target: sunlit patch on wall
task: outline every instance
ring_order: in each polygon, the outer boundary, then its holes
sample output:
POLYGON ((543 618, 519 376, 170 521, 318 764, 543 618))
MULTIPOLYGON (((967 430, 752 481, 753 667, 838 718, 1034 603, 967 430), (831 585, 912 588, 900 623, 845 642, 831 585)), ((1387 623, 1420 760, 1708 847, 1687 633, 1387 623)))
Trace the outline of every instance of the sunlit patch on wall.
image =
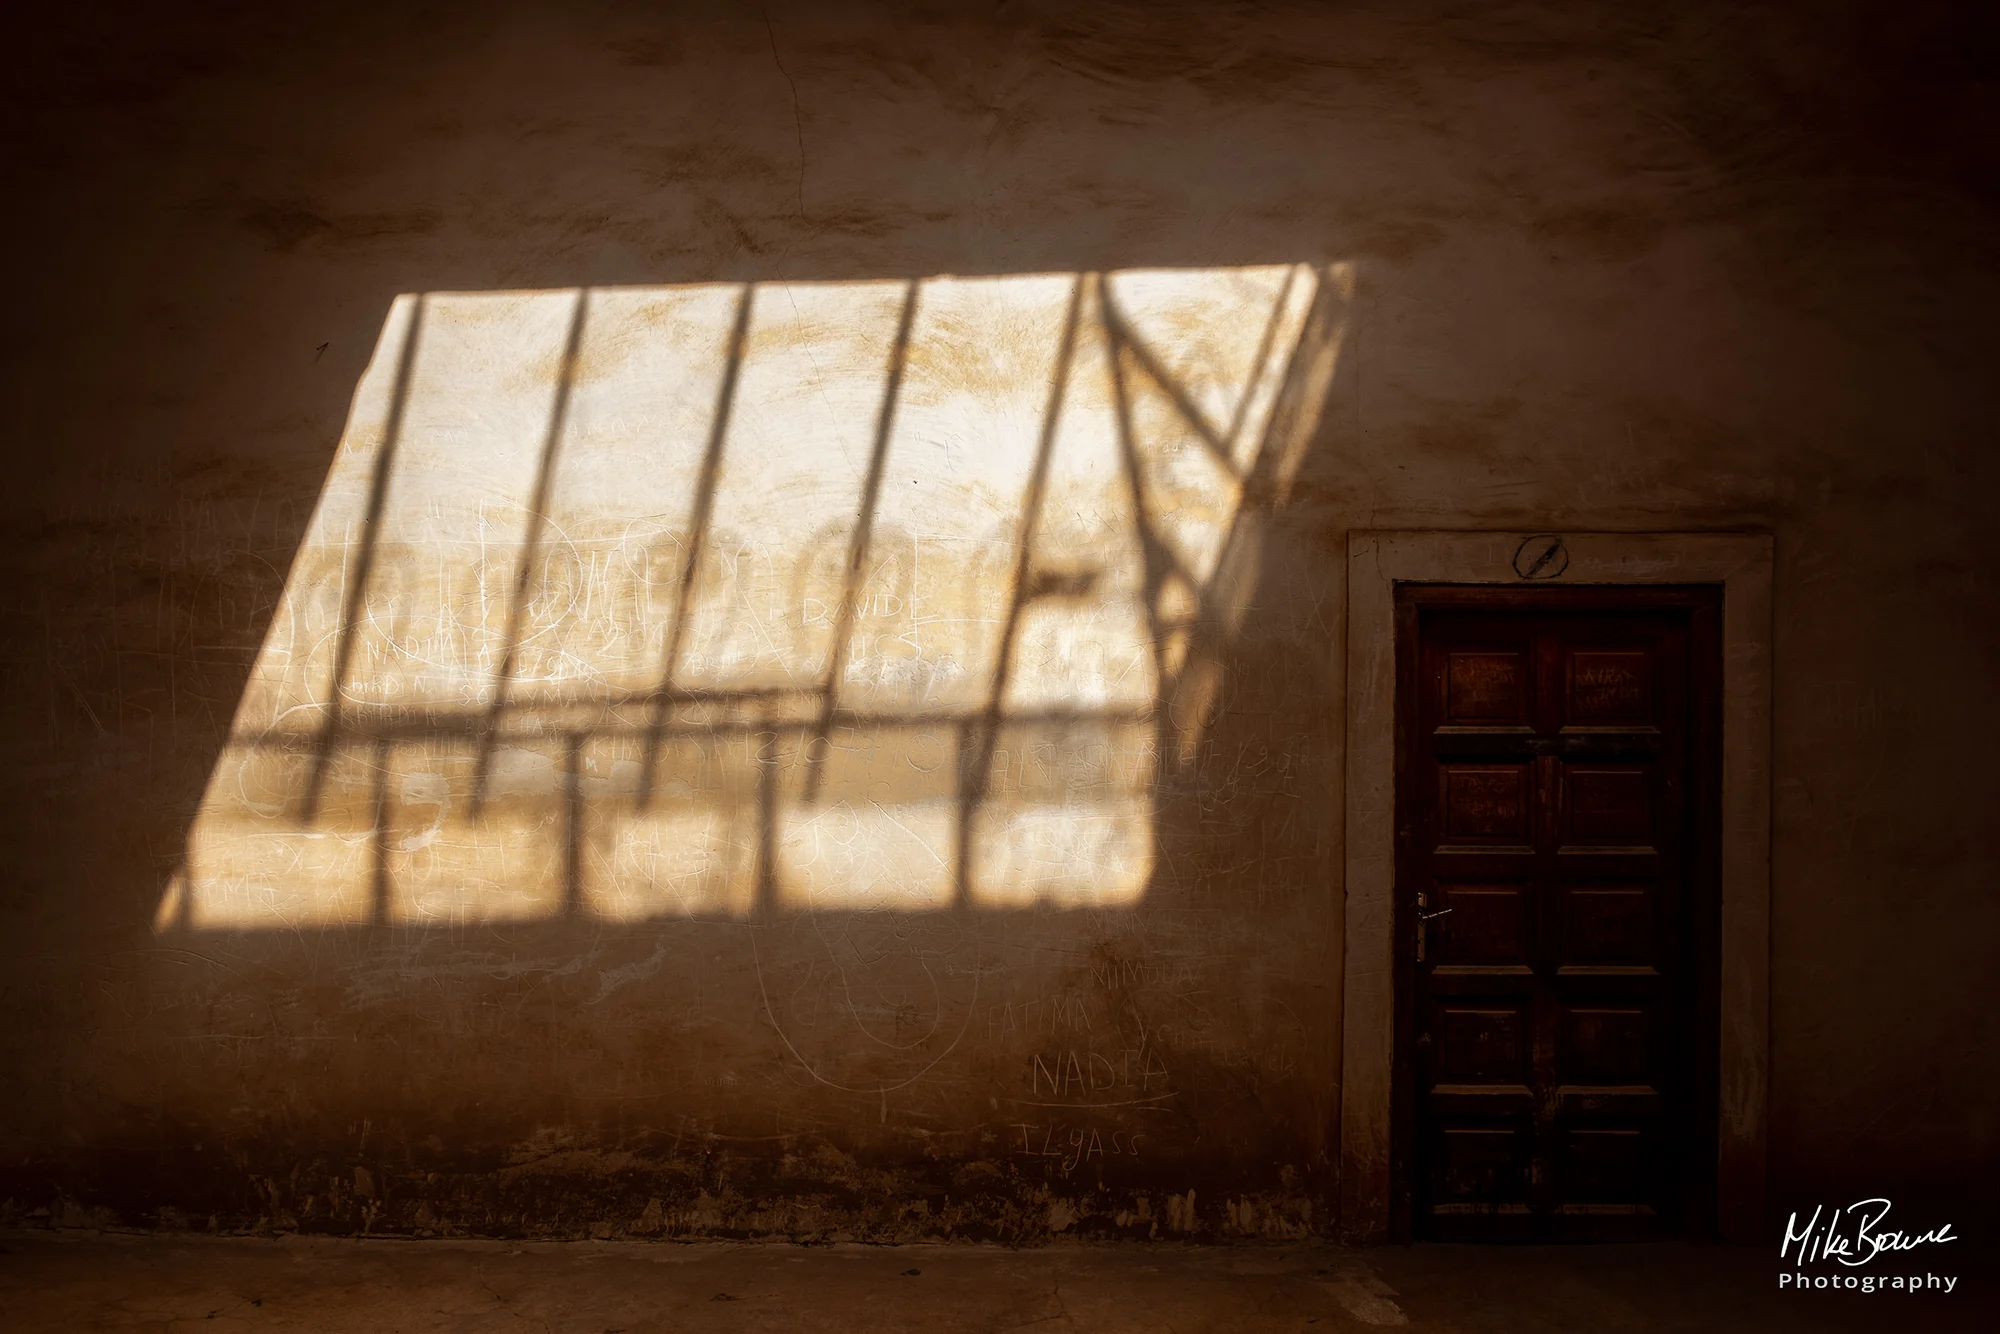
POLYGON ((974 835, 974 901, 992 907, 1022 907, 1042 900, 1063 908, 1132 902, 1145 887, 1152 869, 1152 811, 1147 796, 1127 796, 1106 801, 1025 803, 982 811, 974 835))
POLYGON ((841 798, 827 803, 796 805, 786 812, 777 856, 781 906, 788 908, 910 911, 949 908, 953 898, 953 809, 944 799, 886 804, 841 798))
POLYGON ((1255 592, 1255 517, 1283 501, 1333 365, 1347 272, 1286 267, 404 296, 394 304, 175 876, 158 909, 161 929, 255 929, 366 923, 443 926, 581 916, 606 919, 1129 905, 1156 874, 1156 791, 1212 719, 1218 654, 1255 592))

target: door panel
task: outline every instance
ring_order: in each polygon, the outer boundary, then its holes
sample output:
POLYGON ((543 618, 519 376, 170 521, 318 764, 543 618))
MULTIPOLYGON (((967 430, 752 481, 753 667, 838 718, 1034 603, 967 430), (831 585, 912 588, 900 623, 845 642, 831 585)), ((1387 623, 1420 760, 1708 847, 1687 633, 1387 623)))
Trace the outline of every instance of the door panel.
POLYGON ((1541 590, 1506 605, 1505 591, 1407 590, 1399 692, 1398 907, 1406 991, 1403 1062, 1411 1221, 1423 1236, 1487 1239, 1586 1239, 1662 1235, 1678 1225, 1694 1088, 1690 1065, 1696 967, 1691 901, 1700 869, 1697 755, 1692 723, 1708 688, 1700 617, 1713 614, 1714 594, 1693 589, 1619 608, 1605 590, 1572 590, 1575 607, 1541 590))
POLYGON ((1527 883, 1508 884, 1439 882, 1434 902, 1454 919, 1450 933, 1440 933, 1434 938, 1434 965, 1438 968, 1461 966, 1488 968, 1499 966, 1527 967, 1530 963, 1533 929, 1531 888, 1527 883))
POLYGON ((1652 772, 1648 767, 1571 764, 1564 769, 1564 798, 1565 834, 1563 851, 1604 844, 1650 848, 1653 831, 1652 817, 1656 799, 1652 772))
POLYGON ((1605 884, 1577 883, 1561 888, 1561 967, 1652 967, 1660 926, 1652 888, 1644 884, 1605 884))
POLYGON ((1527 765, 1449 764, 1439 766, 1440 784, 1439 802, 1442 814, 1441 844, 1458 847, 1485 845, 1524 845, 1528 842, 1529 788, 1527 765))

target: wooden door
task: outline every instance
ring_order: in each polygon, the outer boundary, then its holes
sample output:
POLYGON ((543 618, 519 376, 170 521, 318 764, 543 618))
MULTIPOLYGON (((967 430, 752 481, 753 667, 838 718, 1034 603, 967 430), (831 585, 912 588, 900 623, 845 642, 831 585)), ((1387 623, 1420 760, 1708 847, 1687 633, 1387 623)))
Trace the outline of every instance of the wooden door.
POLYGON ((1713 1155, 1696 1109, 1712 1104, 1711 973, 1714 784, 1718 767, 1716 593, 1700 589, 1414 588, 1399 589, 1398 919, 1402 1010, 1399 1056, 1401 1211, 1418 1234, 1441 1239, 1608 1239, 1669 1235, 1703 1201, 1713 1155))

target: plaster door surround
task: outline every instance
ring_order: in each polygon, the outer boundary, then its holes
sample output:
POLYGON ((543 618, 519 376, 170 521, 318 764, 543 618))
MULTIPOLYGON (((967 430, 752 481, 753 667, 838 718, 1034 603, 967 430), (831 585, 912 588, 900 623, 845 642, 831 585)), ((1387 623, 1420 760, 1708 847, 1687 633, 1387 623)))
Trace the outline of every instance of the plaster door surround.
POLYGON ((1769 1054, 1771 607, 1773 543, 1769 534, 1359 531, 1349 533, 1346 668, 1345 878, 1340 1149, 1342 1232, 1353 1239, 1386 1239, 1390 1234, 1396 997, 1394 960, 1396 584, 1721 585, 1722 591, 1719 1028, 1716 1143, 1717 1229, 1727 1240, 1758 1240, 1763 1230, 1769 1054))

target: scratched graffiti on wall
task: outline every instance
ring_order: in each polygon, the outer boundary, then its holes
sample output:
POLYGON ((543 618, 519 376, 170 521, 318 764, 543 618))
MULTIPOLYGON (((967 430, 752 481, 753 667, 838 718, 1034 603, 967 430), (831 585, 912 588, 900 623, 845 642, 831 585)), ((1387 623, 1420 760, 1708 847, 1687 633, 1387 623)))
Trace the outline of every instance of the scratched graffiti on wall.
POLYGON ((448 924, 584 916, 611 919, 1131 905, 1155 873, 1155 788, 1199 746, 1224 644, 1256 588, 1254 517, 1289 488, 1331 369, 1345 270, 1290 267, 403 296, 390 314, 157 921, 161 929, 251 929, 358 923, 448 924))

